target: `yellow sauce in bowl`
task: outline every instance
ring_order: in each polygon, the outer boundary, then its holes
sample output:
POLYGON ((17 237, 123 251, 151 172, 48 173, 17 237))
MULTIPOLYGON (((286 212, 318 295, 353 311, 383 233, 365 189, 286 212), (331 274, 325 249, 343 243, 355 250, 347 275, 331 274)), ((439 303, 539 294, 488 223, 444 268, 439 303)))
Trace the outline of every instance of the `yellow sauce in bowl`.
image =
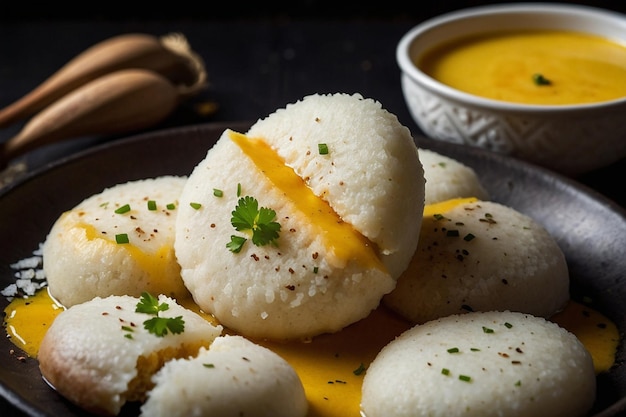
POLYGON ((435 47, 427 51, 415 61, 418 68, 431 77, 455 89, 486 98, 523 104, 540 105, 570 105, 594 103, 618 99, 626 97, 626 46, 602 37, 584 33, 567 31, 533 30, 529 31, 490 32, 479 35, 461 38, 435 47))

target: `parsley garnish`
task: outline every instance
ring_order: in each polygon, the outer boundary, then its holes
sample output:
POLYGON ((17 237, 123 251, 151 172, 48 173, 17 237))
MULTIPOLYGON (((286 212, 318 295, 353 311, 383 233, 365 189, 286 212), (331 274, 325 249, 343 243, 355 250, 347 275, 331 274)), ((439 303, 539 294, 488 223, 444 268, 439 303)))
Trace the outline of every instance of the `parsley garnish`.
POLYGON ((534 81, 535 85, 541 86, 550 85, 552 84, 550 80, 545 77, 541 74, 537 73, 532 75, 533 83, 534 81))
POLYGON ((154 316, 154 317, 143 322, 144 328, 150 333, 154 334, 159 337, 162 337, 168 334, 168 331, 174 334, 181 334, 184 330, 184 321, 182 317, 169 318, 159 317, 159 313, 169 309, 169 305, 166 303, 159 303, 158 299, 147 292, 143 292, 136 308, 135 312, 148 314, 154 316))
MULTIPOLYGON (((231 223, 236 230, 248 232, 252 233, 252 241, 254 245, 259 246, 270 244, 276 245, 276 239, 278 239, 281 226, 278 222, 274 221, 276 214, 274 210, 263 207, 259 208, 258 202, 254 197, 246 196, 239 199, 236 208, 232 212, 231 223)), ((246 240, 245 238, 236 236, 231 236, 231 241, 226 245, 228 249, 235 253, 239 252, 246 240)))

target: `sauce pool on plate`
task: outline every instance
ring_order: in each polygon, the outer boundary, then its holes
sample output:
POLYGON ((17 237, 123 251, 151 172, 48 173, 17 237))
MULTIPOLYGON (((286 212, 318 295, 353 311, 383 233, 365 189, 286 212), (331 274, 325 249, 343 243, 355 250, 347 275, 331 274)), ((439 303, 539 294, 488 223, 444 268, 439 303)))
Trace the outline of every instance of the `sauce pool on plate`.
POLYGON ((416 64, 423 72, 442 83, 461 91, 486 98, 523 104, 540 105, 572 105, 602 102, 626 97, 626 45, 602 37, 580 32, 540 30, 524 31, 491 32, 457 39, 432 48, 416 59, 416 64))
MULTIPOLYGON (((305 388, 309 405, 308 417, 328 417, 359 416, 362 381, 368 366, 384 346, 410 327, 409 323, 381 306, 366 318, 336 333, 318 336, 309 341, 284 343, 263 341, 254 341, 275 351, 292 365, 299 375, 305 388)), ((576 302, 570 302, 563 312, 557 314, 552 320, 576 335, 590 352, 597 373, 606 372, 613 365, 620 336, 615 325, 601 313, 576 302)), ((14 299, 5 309, 5 327, 13 343, 32 357, 36 357, 41 340, 54 319, 63 309, 49 295, 44 288, 31 297, 14 299)), ((202 314, 192 300, 178 300, 181 305, 202 314)), ((215 320, 212 316, 205 315, 208 320, 215 320)))

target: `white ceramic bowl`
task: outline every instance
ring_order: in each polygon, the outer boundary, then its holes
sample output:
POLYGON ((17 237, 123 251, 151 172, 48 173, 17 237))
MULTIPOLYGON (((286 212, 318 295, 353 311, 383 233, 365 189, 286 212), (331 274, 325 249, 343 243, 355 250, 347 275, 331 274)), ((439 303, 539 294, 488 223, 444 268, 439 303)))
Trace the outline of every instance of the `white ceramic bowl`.
POLYGON ((590 104, 570 105, 527 105, 489 99, 466 93, 447 86, 422 72, 414 63, 414 59, 436 45, 462 37, 487 31, 519 29, 551 29, 580 31, 603 36, 626 45, 626 15, 584 6, 552 3, 510 3, 464 9, 435 17, 418 25, 404 35, 397 46, 396 57, 402 73, 401 82, 405 99, 412 116, 424 133, 432 138, 486 148, 493 151, 521 158, 568 175, 576 175, 608 165, 626 156, 626 97, 614 100, 590 104))

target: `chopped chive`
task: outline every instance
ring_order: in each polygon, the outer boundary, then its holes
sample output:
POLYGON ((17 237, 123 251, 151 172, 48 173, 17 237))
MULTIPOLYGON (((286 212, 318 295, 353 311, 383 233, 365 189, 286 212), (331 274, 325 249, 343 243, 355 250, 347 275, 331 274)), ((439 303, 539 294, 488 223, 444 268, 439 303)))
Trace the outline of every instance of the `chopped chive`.
POLYGON ((133 337, 131 333, 126 333, 125 332, 124 337, 128 339, 133 339, 133 337))
POLYGON ((325 143, 319 143, 318 146, 318 151, 320 155, 327 155, 329 152, 328 145, 325 143))
POLYGON ((316 274, 318 273, 319 269, 320 268, 316 266, 313 268, 313 272, 316 274))
POLYGON ((194 202, 190 202, 190 206, 196 210, 200 209, 201 208, 201 204, 199 203, 194 202))
POLYGON ((494 333, 494 330, 486 327, 484 325, 482 328, 484 333, 494 333))
POLYGON ((133 328, 132 328, 129 326, 122 326, 122 329, 126 331, 132 332, 134 331, 133 328))
POLYGON ((176 207, 174 203, 170 203, 166 205, 166 208, 169 210, 174 210, 176 207))
POLYGON ((466 375, 459 375, 459 380, 466 382, 471 382, 471 377, 466 375))
POLYGON ((208 368, 215 368, 215 365, 212 363, 206 363, 202 365, 205 367, 208 368))
POLYGON ((125 233, 121 233, 123 234, 117 234, 115 235, 115 239, 117 244, 128 244, 129 242, 129 238, 127 234, 125 233))
POLYGON ((481 350, 478 348, 470 348, 471 351, 476 352, 481 350))
POLYGON ((505 327, 509 328, 509 329, 513 327, 513 325, 507 322, 505 322, 504 325, 505 327))
POLYGON ((468 233, 463 239, 466 241, 470 241, 474 239, 475 237, 476 236, 470 233, 468 233))
POLYGON ((458 237, 459 235, 459 231, 457 230, 449 230, 446 232, 446 236, 449 237, 458 237))
POLYGON ((117 214, 123 214, 128 212, 132 209, 131 208, 129 204, 126 204, 116 209, 115 212, 117 214))
POLYGON ((241 195, 242 188, 240 183, 238 183, 237 186, 237 197, 240 197, 241 195))
POLYGON ((216 197, 223 197, 223 191, 219 189, 214 188, 213 191, 213 195, 216 197))
POLYGON ((521 380, 518 380, 515 384, 515 386, 521 386, 522 385, 521 380))
POLYGON ((441 373, 444 375, 449 375, 450 373, 449 369, 445 368, 442 368, 441 373))
POLYGON ((361 363, 358 368, 353 371, 354 375, 356 375, 358 376, 362 374, 366 371, 366 368, 363 363, 361 363))
POLYGON ((455 347, 454 348, 450 348, 446 351, 449 353, 459 353, 459 348, 455 347))
POLYGON ((150 200, 148 201, 147 202, 147 206, 148 210, 153 211, 157 210, 156 200, 150 200))

